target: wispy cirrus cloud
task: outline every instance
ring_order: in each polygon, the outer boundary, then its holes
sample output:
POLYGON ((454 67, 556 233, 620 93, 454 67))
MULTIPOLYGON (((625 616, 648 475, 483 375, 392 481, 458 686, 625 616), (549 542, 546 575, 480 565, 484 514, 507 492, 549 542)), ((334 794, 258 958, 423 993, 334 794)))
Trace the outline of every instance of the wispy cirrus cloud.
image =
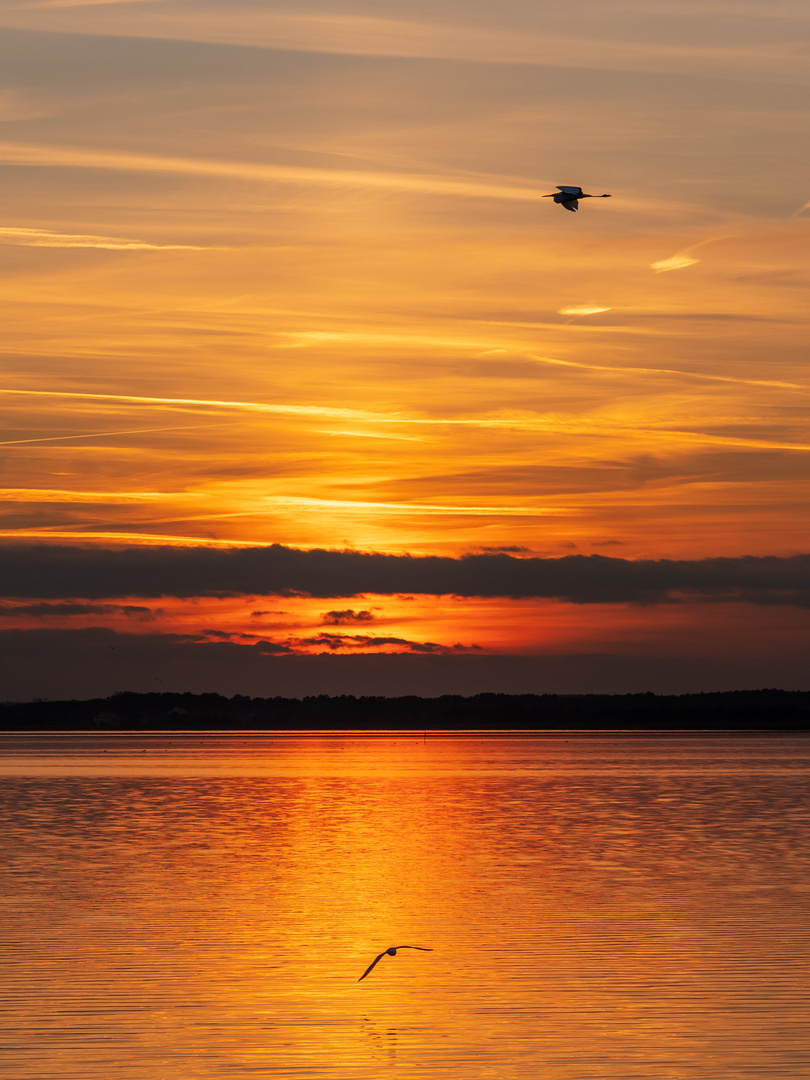
POLYGON ((145 434, 170 431, 182 431, 193 430, 201 426, 206 427, 211 425, 173 425, 168 427, 127 429, 110 431, 68 434, 64 434, 53 436, 43 436, 0 441, 0 446, 13 446, 92 439, 102 439, 106 437, 111 437, 134 434, 145 434))
POLYGON ((198 245, 172 244, 159 244, 136 240, 102 236, 78 234, 65 234, 42 229, 7 227, 0 227, 0 244, 30 247, 61 248, 87 248, 124 251, 163 251, 179 250, 200 251, 208 249, 198 245))
POLYGON ((151 503, 199 496, 189 493, 167 493, 143 491, 139 492, 102 491, 91 491, 39 488, 0 488, 0 502, 23 502, 32 504, 43 503, 67 503, 90 504, 95 503, 110 504, 151 503))
MULTIPOLYGON (((556 17, 553 8, 538 17, 535 5, 527 5, 525 12, 513 8, 500 18, 488 14, 475 18, 408 18, 401 5, 377 4, 373 15, 362 11, 295 10, 248 3, 202 4, 195 0, 173 0, 162 3, 125 0, 32 0, 12 5, 3 13, 5 25, 237 45, 292 51, 366 56, 416 58, 603 70, 692 73, 710 69, 713 75, 744 71, 750 77, 778 70, 783 79, 806 82, 806 67, 800 43, 789 40, 761 40, 753 33, 696 37, 694 43, 638 30, 646 22, 635 19, 632 34, 617 32, 614 20, 607 23, 596 6, 580 5, 582 33, 571 32, 570 22, 556 17)), ((755 19, 745 24, 755 28, 755 19)))
POLYGON ((107 7, 126 4, 131 5, 139 5, 153 3, 165 3, 167 0, 30 0, 17 6, 25 10, 75 8, 98 7, 100 6, 107 7))
MULTIPOLYGON (((422 417, 395 412, 384 413, 335 407, 181 398, 167 398, 136 395, 85 393, 69 391, 43 391, 2 388, 0 394, 177 406, 182 409, 199 410, 232 410, 295 417, 335 417, 361 422, 393 425, 523 431, 654 439, 671 444, 740 447, 810 451, 810 443, 741 437, 671 428, 633 427, 607 420, 566 416, 517 413, 462 417, 422 417)), ((685 372, 640 368, 635 369, 586 364, 533 356, 540 363, 602 371, 608 374, 622 371, 636 374, 689 375, 685 372)), ((303 496, 274 499, 281 506, 368 507, 376 504, 363 501, 309 499, 303 496)), ((695 374, 691 377, 717 381, 789 388, 807 392, 806 386, 760 380, 745 380, 732 377, 695 374)), ((546 508, 502 507, 503 512, 527 513, 533 516, 557 512, 546 508)), ((454 508, 431 503, 410 506, 411 510, 418 509, 447 511, 454 508)), ((462 508, 464 512, 474 512, 477 508, 470 506, 462 508)), ((482 512, 491 513, 493 507, 482 507, 482 512)))
POLYGON ((538 189, 511 184, 499 184, 456 179, 448 176, 413 173, 351 170, 193 158, 61 146, 4 142, 0 143, 0 160, 15 164, 179 174, 246 180, 305 184, 330 187, 373 188, 404 192, 504 200, 535 201, 538 197, 538 189))

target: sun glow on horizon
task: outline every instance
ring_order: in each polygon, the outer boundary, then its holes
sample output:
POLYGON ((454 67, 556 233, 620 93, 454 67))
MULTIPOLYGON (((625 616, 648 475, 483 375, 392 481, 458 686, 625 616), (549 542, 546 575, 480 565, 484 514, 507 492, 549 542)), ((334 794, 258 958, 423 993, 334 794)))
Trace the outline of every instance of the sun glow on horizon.
MULTIPOLYGON (((806 550, 810 500, 806 296, 810 267, 802 197, 774 189, 773 175, 794 176, 810 151, 799 139, 800 102, 785 111, 782 88, 805 75, 791 48, 765 45, 769 9, 752 7, 733 25, 710 10, 683 14, 701 47, 671 41, 671 26, 655 12, 640 25, 630 9, 612 18, 586 0, 580 31, 560 11, 515 0, 507 12, 450 11, 441 25, 385 0, 372 17, 339 4, 331 14, 266 5, 100 2, 46 1, 1 9, 0 25, 14 30, 20 57, 0 106, 9 131, 0 146, 5 171, 2 378, 6 472, 0 493, 2 542, 125 546, 287 547, 458 556, 473 551, 594 554, 611 544, 626 559, 790 554, 806 550), (612 199, 585 198, 574 215, 542 196, 563 180, 612 199), (59 69, 43 62, 46 43, 59 48, 59 69), (572 156, 571 115, 576 113, 580 155, 572 156), (734 100, 716 91, 719 81, 735 87, 734 100)), ((379 649, 611 649, 615 639, 604 610, 485 605, 446 613, 428 604, 415 624, 389 603, 361 628, 305 629, 330 654, 379 649)), ((144 632, 256 633, 235 608, 209 622, 203 606, 154 619, 107 611, 109 623, 144 632)), ((614 612, 616 627, 661 627, 661 640, 684 641, 681 625, 733 623, 730 605, 684 615, 685 603, 647 617, 629 608, 614 612)), ((300 651, 293 625, 274 644, 300 651)), ((84 618, 42 610, 40 621, 84 618)))

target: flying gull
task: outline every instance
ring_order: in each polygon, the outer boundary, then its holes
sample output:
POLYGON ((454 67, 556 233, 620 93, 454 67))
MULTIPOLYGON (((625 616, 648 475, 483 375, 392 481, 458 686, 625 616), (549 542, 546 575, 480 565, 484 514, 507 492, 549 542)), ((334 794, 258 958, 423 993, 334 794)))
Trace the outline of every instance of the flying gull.
POLYGON ((422 951, 433 951, 433 949, 409 945, 401 946, 391 947, 381 953, 377 956, 358 980, 358 982, 366 978, 371 972, 379 961, 386 955, 395 956, 398 949, 416 949, 422 951))

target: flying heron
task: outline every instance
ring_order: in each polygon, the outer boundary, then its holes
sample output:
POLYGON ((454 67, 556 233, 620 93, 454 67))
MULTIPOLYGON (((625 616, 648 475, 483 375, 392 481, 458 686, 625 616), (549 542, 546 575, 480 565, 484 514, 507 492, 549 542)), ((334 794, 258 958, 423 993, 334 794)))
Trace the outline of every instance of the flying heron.
POLYGON ((552 197, 554 201, 569 211, 576 212, 578 208, 578 200, 583 198, 594 197, 612 197, 608 194, 603 194, 600 196, 591 195, 583 192, 581 187, 567 186, 562 186, 558 185, 558 192, 542 196, 545 197, 552 197))

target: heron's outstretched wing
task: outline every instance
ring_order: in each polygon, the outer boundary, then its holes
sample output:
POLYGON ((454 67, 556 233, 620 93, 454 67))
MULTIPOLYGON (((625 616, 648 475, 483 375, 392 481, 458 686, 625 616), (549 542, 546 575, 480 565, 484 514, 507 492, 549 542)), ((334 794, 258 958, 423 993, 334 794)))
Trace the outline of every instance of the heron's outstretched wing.
POLYGON ((401 946, 394 947, 398 950, 403 948, 416 949, 422 951, 435 951, 431 948, 409 945, 401 945, 401 946))
POLYGON ((572 194, 577 196, 582 193, 582 187, 567 186, 563 186, 557 185, 558 189, 563 192, 572 194))
POLYGON ((567 200, 561 201, 561 204, 564 208, 573 212, 576 212, 578 208, 578 201, 574 199, 567 200))
POLYGON ((378 955, 358 980, 358 982, 361 981, 367 977, 376 965, 386 954, 387 950, 378 955))

